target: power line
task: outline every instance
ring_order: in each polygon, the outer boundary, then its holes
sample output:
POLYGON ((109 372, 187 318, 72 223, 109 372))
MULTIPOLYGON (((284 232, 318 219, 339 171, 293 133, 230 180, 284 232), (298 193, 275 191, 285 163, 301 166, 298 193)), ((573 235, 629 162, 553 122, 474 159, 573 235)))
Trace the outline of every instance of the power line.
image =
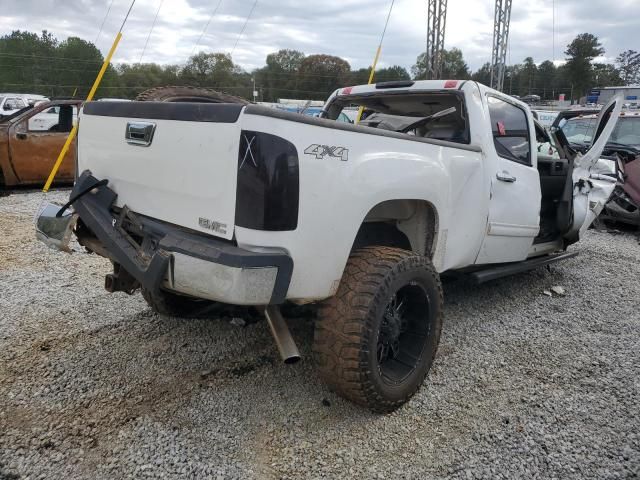
MULTIPOLYGON (((365 73, 358 71, 350 71, 339 74, 322 74, 290 72, 269 72, 268 76, 295 78, 321 78, 336 79, 340 78, 345 79, 351 79, 361 75, 366 76, 365 73)), ((44 65, 40 68, 38 64, 30 63, 16 64, 10 63, 4 64, 0 63, 0 68, 7 67, 25 69, 37 69, 49 71, 58 71, 69 72, 86 73, 87 69, 75 68, 69 68, 63 65, 59 66, 44 65)), ((129 71, 125 72, 118 72, 118 76, 131 77, 148 77, 148 73, 141 71, 129 71)), ((387 78, 388 76, 378 74, 378 77, 387 78)), ((246 74, 250 76, 251 72, 244 72, 246 74)), ((164 66, 158 65, 161 70, 164 66)), ((136 68, 134 63, 132 68, 136 68)), ((122 64, 126 66, 131 64, 122 64)), ((260 75, 259 71, 256 75, 260 75)))
POLYGON ((391 16, 395 1, 396 0, 392 0, 388 13, 385 23, 383 31, 381 37, 379 45, 381 46, 382 45, 391 16))
POLYGON ((36 59, 50 61, 64 60, 65 61, 73 61, 79 63, 89 63, 98 65, 102 65, 102 61, 96 60, 89 60, 85 59, 68 57, 43 56, 23 54, 4 53, 0 53, 0 57, 22 58, 29 59, 36 59))
MULTIPOLYGON (((70 89, 72 88, 87 89, 91 87, 91 85, 69 85, 47 84, 12 83, 2 83, 1 87, 10 87, 27 86, 35 88, 53 87, 70 89)), ((241 86, 224 86, 203 84, 199 87, 206 88, 211 88, 223 90, 246 90, 250 91, 252 87, 251 85, 241 86)), ((137 90, 145 90, 151 87, 148 85, 140 85, 136 86, 101 86, 100 89, 119 90, 124 90, 128 89, 137 90)), ((327 96, 331 92, 327 90, 323 91, 317 91, 293 89, 277 88, 276 90, 290 92, 321 94, 327 96)))
POLYGON ((101 24, 99 31, 94 42, 94 45, 97 45, 97 43, 102 32, 104 25, 109 14, 111 10, 114 0, 111 0, 106 13, 101 24))
POLYGON ((164 0, 160 0, 160 2, 157 10, 150 30, 140 57, 139 63, 141 63, 144 55, 146 51, 149 41, 156 24, 158 16, 164 2, 164 0))
POLYGON ((211 21, 217 12, 220 6, 221 6, 222 0, 219 0, 218 4, 217 5, 210 15, 206 24, 197 41, 192 50, 191 55, 192 57, 194 54, 196 49, 199 45, 210 24, 211 21))
POLYGON ((555 34, 556 36, 555 29, 555 0, 552 0, 552 62, 555 62, 555 34))
POLYGON ((239 34, 237 38, 234 46, 231 52, 231 56, 233 57, 233 55, 243 34, 250 19, 253 13, 258 2, 258 0, 255 0, 253 5, 249 13, 239 34))
POLYGON ((121 33, 128 19, 134 5, 135 5, 136 1, 137 0, 132 0, 132 2, 119 30, 117 31, 121 33))

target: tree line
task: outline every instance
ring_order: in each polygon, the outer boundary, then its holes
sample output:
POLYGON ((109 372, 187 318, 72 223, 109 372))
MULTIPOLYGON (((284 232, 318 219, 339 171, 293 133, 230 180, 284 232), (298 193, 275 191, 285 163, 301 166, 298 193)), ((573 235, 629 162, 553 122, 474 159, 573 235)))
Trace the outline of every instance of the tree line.
MULTIPOLYGON (((322 100, 338 87, 368 83, 370 68, 353 69, 347 61, 339 57, 321 54, 307 55, 297 50, 283 49, 266 56, 264 67, 247 71, 234 62, 229 54, 201 52, 191 56, 184 65, 162 65, 151 63, 117 64, 109 67, 98 92, 97 97, 133 98, 148 88, 166 85, 189 85, 207 87, 252 99, 255 85, 259 101, 276 101, 281 98, 314 99, 322 100)), ((54 97, 86 96, 103 61, 103 56, 93 43, 74 36, 60 42, 47 30, 39 34, 23 31, 15 31, 0 38, 0 90, 39 93, 54 97)), ((532 57, 525 58, 523 63, 507 66, 504 84, 505 93, 521 95, 536 94, 545 99, 552 99, 563 93, 569 98, 579 99, 594 87, 628 85, 640 82, 640 53, 631 49, 619 54, 615 64, 594 63, 594 59, 605 54, 604 49, 596 36, 586 33, 578 35, 566 48, 566 63, 557 67, 550 59, 537 64, 532 57)), ((475 80, 488 85, 490 81, 490 64, 486 63, 475 72, 471 72, 459 48, 443 51, 443 78, 475 80)), ((427 54, 422 52, 410 70, 398 65, 376 70, 376 82, 425 78, 427 54)))

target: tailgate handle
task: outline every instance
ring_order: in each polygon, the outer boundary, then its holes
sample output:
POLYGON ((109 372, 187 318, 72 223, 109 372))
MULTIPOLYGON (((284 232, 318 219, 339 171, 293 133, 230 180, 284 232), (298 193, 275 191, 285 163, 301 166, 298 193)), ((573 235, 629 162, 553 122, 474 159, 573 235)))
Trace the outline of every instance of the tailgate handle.
POLYGON ((156 128, 156 124, 151 122, 128 122, 126 128, 125 137, 128 143, 132 145, 143 146, 149 146, 152 142, 154 134, 156 128))

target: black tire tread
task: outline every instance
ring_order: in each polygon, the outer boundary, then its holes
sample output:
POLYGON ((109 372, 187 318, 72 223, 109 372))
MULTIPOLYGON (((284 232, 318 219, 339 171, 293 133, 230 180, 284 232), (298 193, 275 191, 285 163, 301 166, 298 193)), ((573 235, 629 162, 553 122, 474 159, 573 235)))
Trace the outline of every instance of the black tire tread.
MULTIPOLYGON (((313 351, 319 376, 335 392, 356 403, 381 413, 393 411, 408 400, 413 395, 424 379, 424 375, 415 389, 398 401, 389 401, 379 395, 375 389, 370 379, 367 360, 368 350, 365 344, 366 332, 372 328, 372 313, 385 306, 387 299, 378 293, 382 284, 390 284, 396 273, 409 269, 423 269, 431 275, 438 286, 439 302, 443 304, 443 294, 439 276, 429 259, 406 250, 396 248, 375 246, 359 249, 353 252, 349 259, 336 295, 323 302, 319 310, 314 335, 313 351)), ((440 337, 442 318, 442 310, 440 307, 438 318, 434 320, 436 339, 440 337)), ((432 362, 437 350, 437 341, 433 353, 432 362)))
POLYGON ((207 102, 216 103, 232 103, 247 104, 251 103, 242 98, 214 90, 209 88, 190 86, 162 86, 149 89, 137 95, 136 101, 175 101, 175 99, 182 97, 189 97, 200 98, 207 102))
POLYGON ((215 305, 215 302, 206 302, 162 290, 157 293, 153 293, 145 288, 141 288, 141 293, 147 304, 151 307, 153 311, 161 315, 177 317, 193 317, 209 306, 215 305))

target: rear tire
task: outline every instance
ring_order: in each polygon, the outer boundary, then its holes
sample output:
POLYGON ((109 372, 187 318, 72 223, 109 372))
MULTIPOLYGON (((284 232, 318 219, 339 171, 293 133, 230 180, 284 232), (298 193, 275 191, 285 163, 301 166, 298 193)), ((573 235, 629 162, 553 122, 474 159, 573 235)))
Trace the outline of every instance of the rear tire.
POLYGON ((191 318, 215 311, 221 304, 208 300, 199 299, 176 294, 165 290, 161 290, 157 293, 153 293, 149 290, 142 288, 141 291, 143 297, 153 311, 161 315, 191 318))
POLYGON ((324 302, 319 311, 314 337, 313 351, 320 377, 338 394, 375 412, 384 413, 393 411, 412 397, 424 381, 436 354, 442 323, 443 297, 440 279, 430 260, 406 250, 387 247, 367 247, 355 251, 350 257, 336 295, 324 302))
POLYGON ((207 88, 184 86, 167 86, 165 87, 156 87, 145 91, 141 93, 136 97, 136 101, 176 102, 216 103, 228 103, 249 104, 249 102, 239 97, 223 93, 207 88))

